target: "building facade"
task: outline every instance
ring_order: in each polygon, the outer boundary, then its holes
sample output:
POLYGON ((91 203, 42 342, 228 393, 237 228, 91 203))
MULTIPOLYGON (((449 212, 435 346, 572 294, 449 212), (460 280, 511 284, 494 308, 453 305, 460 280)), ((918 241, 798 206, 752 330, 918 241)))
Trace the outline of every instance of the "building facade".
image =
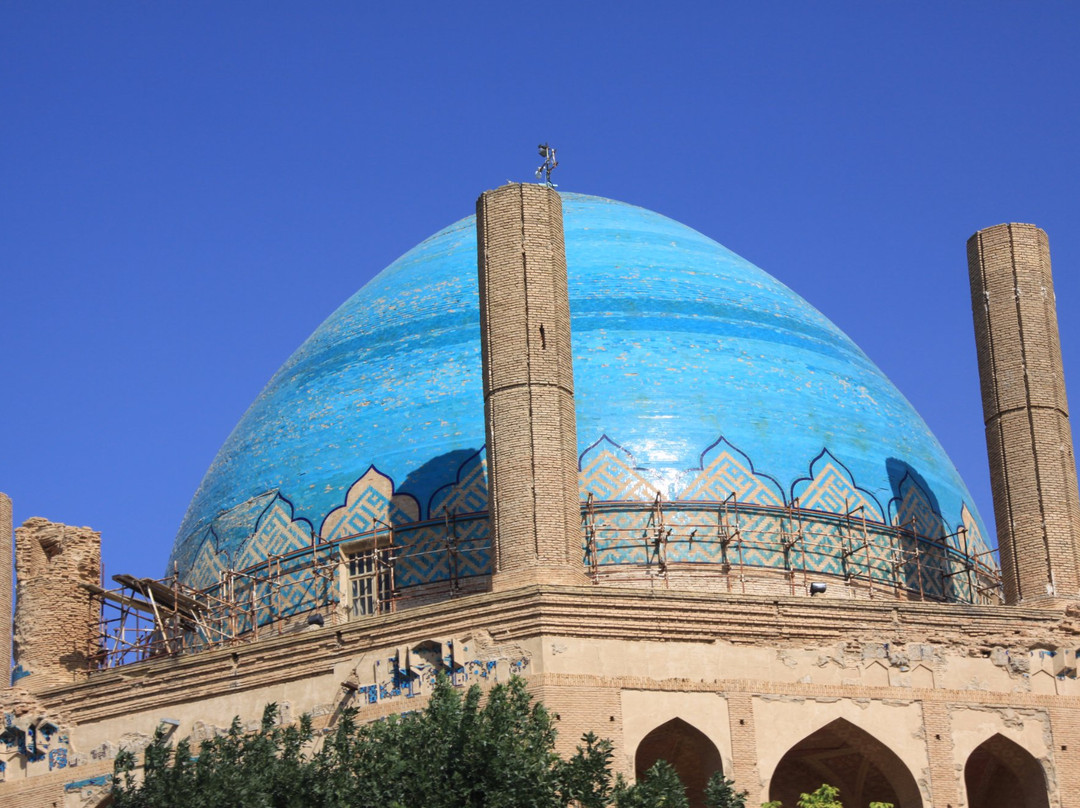
MULTIPOLYGON (((449 226, 401 257, 338 309, 278 371, 226 441, 191 502, 162 579, 101 579, 97 533, 33 518, 15 531, 16 590, 13 685, 4 692, 1 794, 28 806, 98 806, 117 750, 145 746, 159 725, 198 741, 228 726, 234 714, 254 723, 270 700, 328 727, 347 703, 368 719, 416 707, 440 671, 462 685, 522 675, 556 717, 564 752, 589 730, 614 741, 619 770, 634 776, 662 757, 677 767, 696 806, 708 775, 720 769, 757 802, 776 798, 788 805, 824 781, 840 787, 845 806, 1080 806, 1080 690, 1075 677, 1080 634, 1080 513, 1045 234, 1030 225, 1001 225, 971 238, 969 260, 1001 560, 1000 571, 971 498, 937 440, 899 392, 844 334, 791 290, 709 238, 648 210, 535 185, 509 184, 480 196, 475 216, 449 226)), ((0 535, 11 540, 11 502, 0 497, 0 535)))

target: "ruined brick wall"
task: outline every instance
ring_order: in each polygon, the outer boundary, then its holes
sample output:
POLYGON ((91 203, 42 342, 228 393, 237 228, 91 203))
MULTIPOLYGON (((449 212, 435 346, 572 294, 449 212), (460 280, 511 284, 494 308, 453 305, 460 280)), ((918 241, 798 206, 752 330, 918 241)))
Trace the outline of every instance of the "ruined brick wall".
POLYGON ((1060 599, 1080 598, 1080 505, 1067 404, 1047 236, 1041 229, 1029 224, 1003 224, 977 232, 968 242, 969 272, 992 487, 1006 603, 1060 605, 1060 599))
POLYGON ((12 616, 13 558, 13 524, 11 499, 0 491, 0 689, 9 686, 12 666, 11 652, 12 638, 12 616))
POLYGON ((85 527, 73 527, 34 517, 17 529, 15 545, 17 586, 14 631, 15 662, 30 674, 19 681, 21 685, 32 691, 52 685, 75 681, 85 676, 88 665, 88 656, 98 632, 99 617, 87 592, 79 583, 99 584, 101 575, 100 550, 100 533, 85 527))
POLYGON ((577 450, 569 305, 561 203, 558 193, 546 186, 511 184, 483 194, 477 202, 478 258, 482 355, 491 520, 496 549, 493 587, 499 590, 534 581, 584 583, 580 556, 580 510, 577 473, 577 450))

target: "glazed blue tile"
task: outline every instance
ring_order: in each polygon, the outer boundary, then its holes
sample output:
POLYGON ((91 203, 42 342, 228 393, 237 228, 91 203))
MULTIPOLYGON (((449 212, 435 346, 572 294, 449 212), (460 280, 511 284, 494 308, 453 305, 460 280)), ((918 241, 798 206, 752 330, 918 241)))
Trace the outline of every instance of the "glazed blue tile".
MULTIPOLYGON (((778 482, 787 496, 825 448, 858 486, 881 504, 903 497, 903 475, 916 479, 948 531, 962 524, 962 504, 974 513, 971 497, 936 438, 902 395, 850 339, 813 307, 783 284, 706 236, 649 210, 595 197, 562 194, 572 317, 579 452, 606 436, 631 455, 665 497, 674 497, 690 470, 701 468, 702 454, 722 437, 752 461, 755 470, 778 482)), ((283 365, 241 419, 211 465, 193 499, 178 534, 172 557, 190 561, 215 517, 267 492, 278 492, 294 505, 294 517, 319 525, 326 514, 343 503, 350 485, 372 465, 426 506, 442 487, 455 483, 462 462, 484 446, 474 219, 467 217, 425 240, 381 272, 330 316, 283 365)), ((231 548, 238 539, 219 538, 231 548)))

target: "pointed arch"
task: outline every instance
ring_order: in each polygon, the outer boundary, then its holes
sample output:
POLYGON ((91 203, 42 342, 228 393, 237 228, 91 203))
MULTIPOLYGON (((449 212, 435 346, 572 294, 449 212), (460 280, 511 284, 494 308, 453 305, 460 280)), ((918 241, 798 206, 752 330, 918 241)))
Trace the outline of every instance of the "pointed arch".
POLYGON ((795 805, 801 793, 811 792, 824 782, 840 789, 840 800, 847 805, 867 805, 870 801, 891 802, 898 808, 922 808, 923 802, 917 782, 899 756, 871 734, 843 718, 833 721, 805 737, 789 749, 777 765, 770 782, 769 799, 782 801, 783 805, 795 805))
POLYGON ((964 776, 969 808, 1049 808, 1047 782, 1043 768, 1034 756, 1018 744, 1000 734, 995 734, 973 750, 965 765, 964 776))
POLYGON ((675 768, 684 785, 691 808, 702 808, 704 804, 704 790, 709 778, 715 772, 723 772, 721 756, 716 746, 704 733, 680 718, 673 718, 649 732, 640 742, 635 753, 635 777, 640 780, 658 760, 664 760, 675 768))

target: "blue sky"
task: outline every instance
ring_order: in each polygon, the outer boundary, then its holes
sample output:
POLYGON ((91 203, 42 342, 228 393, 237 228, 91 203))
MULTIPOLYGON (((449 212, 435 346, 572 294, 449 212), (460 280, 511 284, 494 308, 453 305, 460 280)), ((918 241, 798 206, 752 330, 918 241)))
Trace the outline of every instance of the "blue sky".
POLYGON ((548 139, 560 149, 559 187, 619 199, 662 212, 715 238, 788 284, 844 329, 892 379, 926 419, 958 466, 988 524, 992 522, 964 245, 974 230, 1005 221, 1036 222, 1050 233, 1067 377, 1080 395, 1080 249, 1079 5, 1065 2, 980 2, 499 4, 71 3, 6 2, 0 5, 0 356, 0 489, 13 496, 17 524, 34 514, 103 531, 107 571, 159 576, 185 509, 219 445, 277 367, 327 315, 382 267, 435 230, 471 212, 478 193, 509 180, 532 180, 536 143, 548 139))

